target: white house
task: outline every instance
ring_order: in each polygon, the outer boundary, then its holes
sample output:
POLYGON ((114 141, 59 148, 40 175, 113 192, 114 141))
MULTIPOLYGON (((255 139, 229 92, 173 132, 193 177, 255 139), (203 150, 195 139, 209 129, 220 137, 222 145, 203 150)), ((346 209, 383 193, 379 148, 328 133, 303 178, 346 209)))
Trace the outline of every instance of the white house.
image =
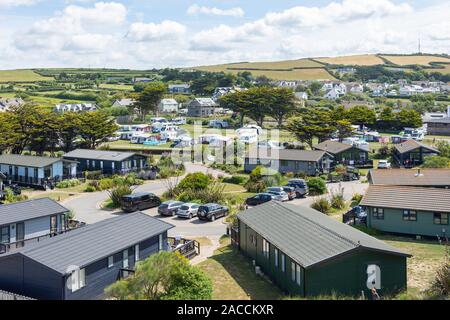
POLYGON ((353 93, 355 94, 359 94, 364 92, 364 88, 361 84, 357 83, 349 83, 351 84, 347 84, 346 88, 347 92, 353 93))
POLYGON ((168 89, 170 93, 182 93, 186 94, 191 93, 190 85, 188 83, 184 83, 182 84, 169 84, 168 89))
POLYGON ((112 106, 115 107, 129 107, 135 103, 136 101, 132 99, 120 99, 115 101, 112 106))
POLYGON ((54 111, 58 113, 71 112, 93 111, 97 111, 98 107, 95 103, 82 103, 78 104, 56 104, 54 110, 54 111))
POLYGON ((341 89, 342 88, 337 87, 333 87, 333 88, 327 91, 323 97, 323 98, 327 99, 334 100, 338 99, 346 95, 345 94, 341 89))
POLYGON ((158 106, 158 111, 161 113, 171 113, 176 112, 178 111, 179 103, 174 99, 162 99, 158 106))
POLYGON ((0 98, 0 112, 4 112, 9 110, 10 107, 22 105, 24 104, 24 101, 20 98, 0 98))
POLYGON ((305 92, 295 92, 295 97, 300 100, 308 100, 308 94, 305 92))

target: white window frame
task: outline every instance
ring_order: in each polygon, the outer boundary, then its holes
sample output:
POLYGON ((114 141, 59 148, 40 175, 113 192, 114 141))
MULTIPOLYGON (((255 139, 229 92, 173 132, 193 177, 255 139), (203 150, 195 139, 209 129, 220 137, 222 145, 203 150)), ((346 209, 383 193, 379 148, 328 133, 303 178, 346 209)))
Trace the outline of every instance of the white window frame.
POLYGON ((110 269, 114 267, 114 256, 109 256, 108 259, 108 269, 110 269))
POLYGON ((291 279, 294 283, 296 280, 296 266, 295 268, 296 264, 293 262, 291 262, 291 279))
POLYGON ((279 260, 279 256, 278 252, 279 252, 277 248, 274 248, 274 265, 277 269, 279 265, 279 263, 278 258, 279 260))
POLYGON ((139 244, 136 244, 135 247, 135 260, 136 262, 140 260, 140 249, 139 244))
POLYGON ((161 233, 159 236, 159 251, 163 251, 163 236, 161 233))
POLYGON ((281 253, 281 266, 282 272, 285 272, 286 270, 286 263, 285 254, 281 253))
POLYGON ((263 238, 262 244, 263 244, 262 252, 264 257, 266 257, 268 260, 270 256, 270 245, 268 241, 263 238))
POLYGON ((127 269, 128 267, 129 269, 129 254, 128 249, 125 249, 122 253, 122 264, 123 268, 127 269))
POLYGON ((81 289, 86 286, 85 271, 84 267, 83 269, 79 269, 72 271, 71 275, 70 275, 71 291, 74 292, 75 292, 81 289))

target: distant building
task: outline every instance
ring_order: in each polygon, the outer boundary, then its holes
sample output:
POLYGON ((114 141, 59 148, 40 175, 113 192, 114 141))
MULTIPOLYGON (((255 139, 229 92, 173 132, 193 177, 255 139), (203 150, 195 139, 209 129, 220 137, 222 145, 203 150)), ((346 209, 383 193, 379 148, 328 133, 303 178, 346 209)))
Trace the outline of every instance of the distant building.
POLYGON ((339 99, 347 94, 347 86, 343 83, 336 83, 328 82, 327 84, 326 82, 322 88, 322 90, 326 92, 323 97, 323 98, 333 100, 339 99))
POLYGON ((134 79, 133 77, 133 82, 136 83, 147 83, 152 81, 154 79, 152 79, 145 77, 135 77, 134 79))
POLYGON ((23 105, 25 102, 20 98, 0 98, 0 112, 4 112, 9 110, 12 107, 23 105))
POLYGON ((368 155, 368 151, 357 146, 342 143, 337 141, 328 140, 314 146, 314 149, 324 151, 330 154, 334 157, 335 164, 340 164, 358 166, 364 166, 370 162, 368 155))
POLYGON ((185 83, 181 84, 169 84, 168 89, 170 93, 174 94, 178 93, 187 94, 191 93, 190 85, 188 83, 185 83))
POLYGON ((56 104, 54 110, 54 111, 58 113, 73 112, 86 112, 99 110, 97 104, 93 103, 81 103, 79 104, 56 104))
POLYGON ((402 143, 395 145, 393 155, 394 160, 399 167, 404 167, 409 168, 421 165, 424 161, 425 157, 430 156, 438 155, 440 152, 436 149, 432 147, 423 144, 414 140, 409 140, 402 143))
POLYGON ((305 92, 295 92, 294 94, 297 99, 302 100, 308 100, 308 94, 305 92))
POLYGON ((235 87, 217 87, 214 92, 212 96, 212 99, 216 102, 222 97, 229 93, 233 93, 238 92, 244 90, 248 90, 239 87, 233 86, 235 87))
POLYGON ((136 101, 132 99, 120 99, 115 101, 112 106, 115 107, 129 107, 133 105, 136 101))
POLYGON ((216 113, 216 109, 218 108, 218 104, 215 101, 210 98, 196 98, 190 102, 188 106, 188 116, 193 117, 207 117, 212 115, 216 113))
POLYGON ((179 103, 174 99, 162 99, 158 106, 158 111, 161 113, 172 113, 177 112, 179 107, 179 103))

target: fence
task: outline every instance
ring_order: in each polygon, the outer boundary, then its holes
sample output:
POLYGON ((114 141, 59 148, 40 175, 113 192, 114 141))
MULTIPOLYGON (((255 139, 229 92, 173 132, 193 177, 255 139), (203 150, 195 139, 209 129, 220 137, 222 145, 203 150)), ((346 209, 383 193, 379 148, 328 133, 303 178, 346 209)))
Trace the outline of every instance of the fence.
POLYGON ((28 297, 12 293, 6 291, 0 290, 0 301, 5 300, 35 300, 35 299, 28 297))
POLYGON ((194 240, 181 239, 171 238, 169 237, 168 239, 170 247, 171 247, 173 252, 177 252, 181 254, 183 256, 189 259, 191 259, 200 254, 200 244, 198 241, 194 240))

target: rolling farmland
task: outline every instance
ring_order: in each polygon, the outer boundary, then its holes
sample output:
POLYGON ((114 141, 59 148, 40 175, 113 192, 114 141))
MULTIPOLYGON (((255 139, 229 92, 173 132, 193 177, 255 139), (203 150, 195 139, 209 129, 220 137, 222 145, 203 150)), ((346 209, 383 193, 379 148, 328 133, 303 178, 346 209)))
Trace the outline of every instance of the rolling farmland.
POLYGON ((325 64, 340 65, 368 66, 380 65, 384 64, 384 61, 376 55, 356 55, 352 56, 335 57, 325 58, 321 58, 313 59, 325 64))
POLYGON ((0 71, 0 83, 24 82, 50 81, 54 80, 54 78, 52 77, 44 77, 38 74, 32 70, 3 70, 5 71, 0 71))
POLYGON ((430 66, 432 62, 438 63, 442 62, 445 63, 450 63, 450 59, 448 58, 436 56, 428 55, 421 55, 405 56, 385 55, 381 55, 381 57, 396 65, 403 66, 411 65, 430 66))

